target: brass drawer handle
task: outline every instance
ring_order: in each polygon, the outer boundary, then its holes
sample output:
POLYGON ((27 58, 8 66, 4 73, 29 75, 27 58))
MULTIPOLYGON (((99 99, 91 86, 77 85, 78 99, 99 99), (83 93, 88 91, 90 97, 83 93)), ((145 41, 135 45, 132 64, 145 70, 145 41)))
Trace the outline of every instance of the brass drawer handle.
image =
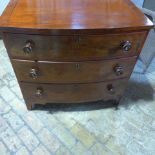
POLYGON ((75 40, 77 44, 78 43, 79 44, 81 40, 81 37, 80 36, 76 36, 75 40))
POLYGON ((32 41, 27 41, 25 47, 24 45, 23 50, 25 54, 29 54, 32 53, 34 45, 34 42, 32 41))
POLYGON ((115 92, 115 90, 112 84, 108 84, 107 87, 107 89, 110 94, 114 94, 115 92))
POLYGON ((132 47, 132 45, 130 41, 126 41, 122 43, 122 48, 124 52, 128 52, 132 47))
POLYGON ((29 76, 34 79, 38 78, 39 74, 39 70, 34 68, 31 68, 29 72, 29 76))
POLYGON ((39 86, 36 90, 35 94, 37 97, 41 97, 43 94, 43 89, 40 87, 39 86))
POLYGON ((80 64, 78 62, 75 66, 77 71, 78 70, 80 69, 80 64))
POLYGON ((119 76, 123 74, 124 72, 123 66, 122 66, 118 64, 114 67, 114 71, 117 76, 119 76))
POLYGON ((78 48, 80 48, 81 37, 79 36, 75 36, 75 41, 77 49, 78 48))

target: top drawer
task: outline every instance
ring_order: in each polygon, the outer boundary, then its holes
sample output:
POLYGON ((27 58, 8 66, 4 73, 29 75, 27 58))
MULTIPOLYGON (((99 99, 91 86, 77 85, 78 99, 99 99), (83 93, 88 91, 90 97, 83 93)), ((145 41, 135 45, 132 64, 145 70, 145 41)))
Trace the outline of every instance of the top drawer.
POLYGON ((138 51, 142 45, 143 42, 146 34, 145 32, 139 32, 137 33, 116 34, 114 35, 85 35, 77 36, 79 35, 73 36, 46 36, 36 35, 14 34, 6 33, 4 34, 5 38, 5 41, 7 49, 10 54, 12 58, 19 59, 37 60, 52 61, 57 61, 55 60, 64 61, 69 61, 92 60, 99 59, 116 58, 137 55, 138 51))

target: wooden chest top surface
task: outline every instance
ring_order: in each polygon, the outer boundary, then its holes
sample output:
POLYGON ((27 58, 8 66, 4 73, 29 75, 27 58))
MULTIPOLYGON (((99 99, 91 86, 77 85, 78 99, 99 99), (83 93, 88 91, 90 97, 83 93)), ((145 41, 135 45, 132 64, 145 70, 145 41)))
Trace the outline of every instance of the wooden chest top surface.
POLYGON ((137 8, 134 5, 130 0, 10 0, 10 2, 3 13, 0 17, 0 26, 2 30, 6 29, 15 28, 31 29, 31 30, 35 29, 48 30, 46 29, 71 30, 80 30, 95 29, 99 30, 103 29, 107 30, 108 29, 124 29, 133 30, 148 29, 152 26, 152 22, 137 8))

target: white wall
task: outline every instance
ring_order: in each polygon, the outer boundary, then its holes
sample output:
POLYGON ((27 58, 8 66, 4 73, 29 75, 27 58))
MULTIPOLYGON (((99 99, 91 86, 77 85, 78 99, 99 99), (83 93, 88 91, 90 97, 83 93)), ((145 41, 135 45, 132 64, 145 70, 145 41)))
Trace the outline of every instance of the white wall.
POLYGON ((132 0, 137 6, 142 7, 144 0, 132 0))
POLYGON ((0 17, 7 6, 10 0, 0 0, 0 17))

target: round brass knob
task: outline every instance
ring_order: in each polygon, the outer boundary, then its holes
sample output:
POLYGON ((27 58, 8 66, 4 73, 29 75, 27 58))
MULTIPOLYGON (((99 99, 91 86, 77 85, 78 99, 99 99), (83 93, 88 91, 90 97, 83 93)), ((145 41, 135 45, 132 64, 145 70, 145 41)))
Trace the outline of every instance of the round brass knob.
POLYGON ((122 44, 122 48, 124 52, 128 52, 132 47, 132 45, 130 41, 126 41, 122 44))
POLYGON ((114 94, 115 92, 114 88, 112 84, 108 84, 107 86, 107 90, 108 90, 110 94, 114 94))
POLYGON ((24 45, 23 50, 25 54, 29 54, 32 53, 33 47, 34 47, 34 43, 31 41, 27 41, 25 47, 24 45))
POLYGON ((30 77, 34 79, 38 78, 38 70, 34 68, 31 68, 29 74, 30 77))
POLYGON ((35 94, 37 97, 41 97, 43 94, 43 89, 41 88, 37 88, 35 94))
POLYGON ((123 74, 124 72, 123 67, 122 66, 117 64, 114 68, 114 71, 117 76, 119 76, 123 74))

